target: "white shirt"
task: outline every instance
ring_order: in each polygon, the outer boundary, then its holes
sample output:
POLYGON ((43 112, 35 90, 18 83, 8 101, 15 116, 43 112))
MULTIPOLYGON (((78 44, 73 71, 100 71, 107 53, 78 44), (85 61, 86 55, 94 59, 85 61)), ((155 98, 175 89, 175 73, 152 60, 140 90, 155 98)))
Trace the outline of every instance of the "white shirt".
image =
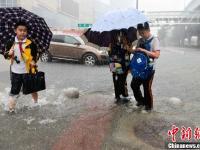
MULTIPOLYGON (((149 39, 153 38, 151 42, 150 43, 150 51, 152 51, 159 50, 160 52, 160 42, 158 38, 159 37, 156 37, 152 35, 146 40, 151 40, 149 39)), ((154 59, 151 64, 153 65, 153 70, 157 69, 156 68, 156 60, 158 59, 154 59)), ((139 40, 137 46, 137 48, 144 39, 142 38, 140 39, 139 40)))
MULTIPOLYGON (((19 41, 17 37, 15 37, 14 52, 14 57, 17 57, 17 60, 21 61, 20 62, 18 65, 14 59, 12 66, 11 64, 11 71, 14 73, 19 74, 23 74, 27 73, 26 67, 25 63, 22 58, 19 46, 19 41)), ((23 43, 22 46, 23 50, 25 49, 25 45, 26 39, 25 39, 21 42, 23 43)))

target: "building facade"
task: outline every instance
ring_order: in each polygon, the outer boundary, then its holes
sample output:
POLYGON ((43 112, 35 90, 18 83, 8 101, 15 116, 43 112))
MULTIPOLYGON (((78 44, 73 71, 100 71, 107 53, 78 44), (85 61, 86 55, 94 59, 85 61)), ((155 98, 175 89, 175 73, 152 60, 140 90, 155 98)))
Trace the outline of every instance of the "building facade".
MULTIPOLYGON (((49 26, 53 28, 59 28, 57 29, 68 28, 80 28, 89 27, 100 17, 105 13, 115 8, 127 6, 127 3, 116 3, 116 1, 112 0, 107 0, 105 3, 105 0, 32 0, 34 1, 26 0, 0 0, 0 7, 15 7, 19 6, 24 8, 44 18, 49 26)), ((133 0, 125 0, 129 2, 133 0)))
POLYGON ((60 29, 65 28, 76 28, 78 23, 79 17, 79 5, 73 0, 35 0, 30 2, 29 0, 0 0, 0 7, 22 7, 44 18, 49 26, 52 28, 56 28, 60 29))
POLYGON ((0 0, 0 7, 15 7, 19 4, 17 4, 17 0, 0 0))

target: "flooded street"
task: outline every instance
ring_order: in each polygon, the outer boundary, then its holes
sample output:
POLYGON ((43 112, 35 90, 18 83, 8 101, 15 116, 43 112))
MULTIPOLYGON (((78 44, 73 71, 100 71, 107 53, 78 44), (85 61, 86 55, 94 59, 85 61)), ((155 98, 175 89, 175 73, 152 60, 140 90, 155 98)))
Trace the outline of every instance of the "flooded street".
MULTIPOLYGON (((165 149, 165 142, 171 141, 167 133, 172 127, 172 125, 190 127, 193 129, 200 126, 199 112, 200 96, 199 90, 200 84, 200 58, 200 51, 197 49, 177 48, 171 47, 168 48, 162 48, 161 55, 157 63, 157 68, 153 84, 154 102, 154 111, 149 114, 142 114, 139 110, 135 108, 135 101, 130 87, 131 75, 128 76, 129 94, 131 97, 131 103, 119 106, 114 103, 114 93, 112 79, 108 66, 101 66, 89 67, 79 64, 57 61, 50 63, 39 63, 39 69, 46 73, 47 90, 39 93, 39 106, 33 106, 30 96, 21 96, 18 101, 17 108, 17 113, 14 115, 9 115, 5 110, 5 106, 7 101, 10 83, 9 76, 9 62, 4 60, 0 55, 1 66, 0 64, 0 150, 81 150, 131 150, 136 149, 146 150, 165 149), (80 97, 77 99, 70 99, 66 97, 64 90, 71 87, 80 89, 80 97)), ((177 141, 180 140, 177 136, 177 141)))

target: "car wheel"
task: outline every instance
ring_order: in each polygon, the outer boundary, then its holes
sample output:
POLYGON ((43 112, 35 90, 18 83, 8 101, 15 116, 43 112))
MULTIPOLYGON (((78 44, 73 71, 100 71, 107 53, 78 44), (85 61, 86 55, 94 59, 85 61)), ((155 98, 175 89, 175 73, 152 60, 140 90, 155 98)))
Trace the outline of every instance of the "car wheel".
POLYGON ((95 55, 93 54, 87 54, 86 55, 85 54, 83 58, 83 62, 85 65, 92 66, 93 66, 97 64, 97 59, 95 55))
POLYGON ((46 51, 42 53, 40 57, 41 61, 44 62, 51 62, 52 60, 50 53, 47 51, 46 51))

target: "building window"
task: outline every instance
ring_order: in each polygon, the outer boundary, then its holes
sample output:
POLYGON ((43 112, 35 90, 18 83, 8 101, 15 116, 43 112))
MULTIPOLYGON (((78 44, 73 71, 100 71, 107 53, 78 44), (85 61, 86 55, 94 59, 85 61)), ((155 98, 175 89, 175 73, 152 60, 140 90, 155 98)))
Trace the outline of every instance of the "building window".
POLYGON ((60 6, 62 7, 59 8, 61 12, 62 12, 67 15, 69 15, 76 18, 79 18, 79 4, 73 0, 60 0, 59 3, 60 1, 60 6))
POLYGON ((17 5, 17 0, 1 0, 0 3, 0 7, 16 7, 17 5))

